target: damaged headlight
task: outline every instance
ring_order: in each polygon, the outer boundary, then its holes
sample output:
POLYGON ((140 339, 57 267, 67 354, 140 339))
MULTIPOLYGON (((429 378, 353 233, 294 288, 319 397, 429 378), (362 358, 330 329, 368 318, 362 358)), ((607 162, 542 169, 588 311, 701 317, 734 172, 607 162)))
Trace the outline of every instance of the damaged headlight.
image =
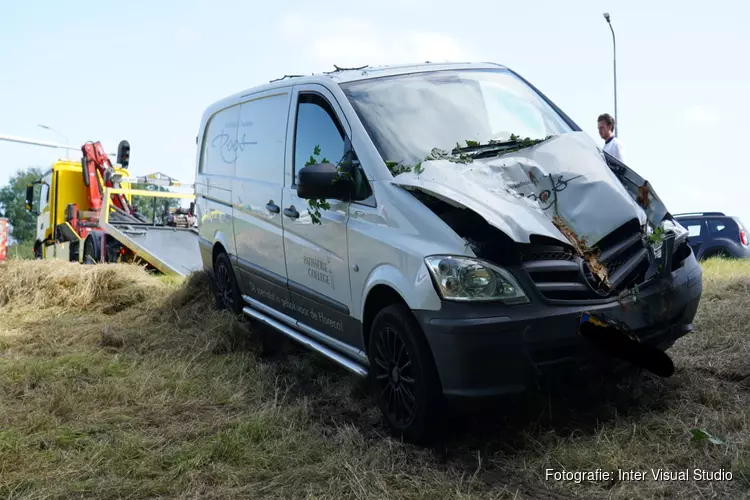
POLYGON ((528 303, 529 299, 511 274, 500 268, 478 260, 464 257, 452 256, 428 256, 425 261, 442 298, 447 300, 462 301, 499 301, 511 304, 528 303))

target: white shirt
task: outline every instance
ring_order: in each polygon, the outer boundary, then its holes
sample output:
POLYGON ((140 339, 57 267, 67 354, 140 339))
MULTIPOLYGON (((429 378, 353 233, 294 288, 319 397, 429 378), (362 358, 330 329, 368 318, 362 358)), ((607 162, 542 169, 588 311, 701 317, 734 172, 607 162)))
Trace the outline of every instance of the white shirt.
POLYGON ((622 144, 617 137, 613 136, 603 147, 604 151, 618 159, 620 161, 624 163, 624 148, 622 144))

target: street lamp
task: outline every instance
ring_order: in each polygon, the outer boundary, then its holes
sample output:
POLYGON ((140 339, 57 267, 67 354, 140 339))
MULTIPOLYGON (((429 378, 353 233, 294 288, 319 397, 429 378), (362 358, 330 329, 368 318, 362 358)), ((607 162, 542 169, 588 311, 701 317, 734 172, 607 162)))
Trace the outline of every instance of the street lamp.
MULTIPOLYGON (((55 133, 59 135, 65 140, 67 146, 68 145, 69 147, 69 142, 66 136, 61 133, 58 131, 48 126, 42 124, 38 124, 39 127, 50 131, 55 133)), ((66 150, 66 159, 69 159, 69 152, 70 151, 66 150)))
POLYGON ((617 119, 617 86, 616 63, 616 51, 615 34, 611 24, 610 17, 609 13, 604 13, 603 15, 609 26, 612 33, 613 43, 613 54, 614 76, 614 113, 615 125, 614 134, 616 137, 618 132, 619 126, 619 122, 617 119))

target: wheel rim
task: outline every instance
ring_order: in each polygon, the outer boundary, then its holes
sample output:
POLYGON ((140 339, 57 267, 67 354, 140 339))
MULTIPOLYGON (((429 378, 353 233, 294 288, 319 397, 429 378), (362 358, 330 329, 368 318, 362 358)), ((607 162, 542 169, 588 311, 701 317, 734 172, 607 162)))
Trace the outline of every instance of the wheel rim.
POLYGON ((376 344, 375 361, 375 375, 379 387, 381 399, 384 403, 386 411, 390 419, 400 427, 408 426, 414 420, 416 409, 416 390, 413 366, 404 342, 396 330, 390 327, 384 327, 379 333, 376 344))
POLYGON ((234 305, 231 278, 229 274, 229 270, 223 265, 219 265, 217 272, 217 279, 219 295, 221 302, 225 308, 232 310, 234 305))

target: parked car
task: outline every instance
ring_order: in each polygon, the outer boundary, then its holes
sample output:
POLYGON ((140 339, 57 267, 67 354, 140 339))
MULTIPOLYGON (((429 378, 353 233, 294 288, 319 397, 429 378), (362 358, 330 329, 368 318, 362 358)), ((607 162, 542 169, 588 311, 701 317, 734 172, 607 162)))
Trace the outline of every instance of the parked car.
POLYGON ((699 260, 719 256, 735 258, 750 258, 750 240, 747 229, 739 218, 735 216, 728 216, 721 212, 698 212, 694 213, 684 213, 673 215, 676 220, 689 231, 688 243, 699 260))
MULTIPOLYGON (((646 180, 607 154, 547 97, 512 70, 497 64, 429 64, 339 70, 315 76, 287 77, 228 96, 205 109, 197 136, 196 204, 203 266, 214 278, 218 306, 260 322, 320 353, 351 372, 370 379, 384 418, 396 434, 418 442, 438 428, 446 401, 520 393, 557 373, 592 365, 598 356, 578 327, 591 316, 626 327, 635 340, 662 353, 680 337, 690 332, 702 291, 702 271, 686 241, 687 233, 670 215, 646 180)), ((606 355, 608 369, 615 368, 618 351, 606 355)))

